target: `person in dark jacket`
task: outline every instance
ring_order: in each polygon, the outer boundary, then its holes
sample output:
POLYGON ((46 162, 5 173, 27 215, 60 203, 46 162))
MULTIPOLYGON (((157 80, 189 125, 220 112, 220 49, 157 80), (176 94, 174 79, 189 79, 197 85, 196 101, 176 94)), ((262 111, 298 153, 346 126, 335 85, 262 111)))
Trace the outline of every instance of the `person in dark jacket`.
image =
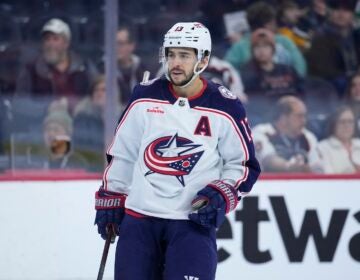
POLYGON ((245 91, 249 97, 249 102, 251 102, 252 97, 258 96, 268 100, 276 102, 280 98, 285 95, 295 95, 300 97, 302 94, 301 79, 295 70, 291 66, 272 62, 275 49, 275 42, 274 35, 271 31, 261 28, 253 32, 251 39, 251 47, 253 58, 241 68, 241 74, 245 89, 245 91))
POLYGON ((61 20, 55 18, 48 21, 43 27, 41 32, 42 38, 42 46, 41 51, 35 59, 24 65, 20 71, 17 79, 16 90, 17 96, 25 96, 55 99, 62 97, 66 97, 70 101, 70 105, 73 107, 77 100, 89 93, 89 89, 92 82, 97 75, 97 70, 92 62, 86 60, 74 52, 70 50, 71 32, 68 24, 61 20))
POLYGON ((360 62, 360 31, 353 28, 354 12, 354 1, 347 0, 345 1, 329 1, 329 6, 332 10, 328 21, 324 27, 324 31, 314 36, 311 47, 306 56, 308 62, 309 74, 312 76, 320 77, 333 83, 340 94, 344 93, 349 78, 358 70, 358 66, 360 62))

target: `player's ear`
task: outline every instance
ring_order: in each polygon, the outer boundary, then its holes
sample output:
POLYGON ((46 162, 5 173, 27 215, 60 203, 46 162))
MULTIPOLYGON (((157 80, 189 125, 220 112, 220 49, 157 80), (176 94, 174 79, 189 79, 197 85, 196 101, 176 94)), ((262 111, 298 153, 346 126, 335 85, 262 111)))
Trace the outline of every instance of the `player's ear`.
POLYGON ((201 60, 198 66, 198 70, 200 70, 204 67, 206 67, 206 66, 209 62, 209 56, 204 56, 201 60))
POLYGON ((205 65, 209 63, 209 56, 204 56, 202 59, 202 61, 205 65))

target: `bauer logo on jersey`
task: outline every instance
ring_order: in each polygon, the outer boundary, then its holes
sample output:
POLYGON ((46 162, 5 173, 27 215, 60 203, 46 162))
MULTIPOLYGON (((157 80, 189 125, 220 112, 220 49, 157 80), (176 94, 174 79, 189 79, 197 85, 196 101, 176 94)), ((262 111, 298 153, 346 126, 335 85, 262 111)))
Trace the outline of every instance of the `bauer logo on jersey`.
POLYGON ((220 86, 218 89, 222 95, 224 97, 230 99, 237 99, 237 96, 233 94, 230 90, 223 86, 220 86))
POLYGON ((150 170, 144 175, 146 176, 155 173, 172 176, 175 176, 184 187, 185 185, 184 176, 190 174, 193 169, 201 157, 204 151, 200 151, 194 152, 193 150, 203 145, 195 144, 190 140, 176 135, 162 137, 155 140, 148 145, 144 153, 144 161, 146 165, 150 170))

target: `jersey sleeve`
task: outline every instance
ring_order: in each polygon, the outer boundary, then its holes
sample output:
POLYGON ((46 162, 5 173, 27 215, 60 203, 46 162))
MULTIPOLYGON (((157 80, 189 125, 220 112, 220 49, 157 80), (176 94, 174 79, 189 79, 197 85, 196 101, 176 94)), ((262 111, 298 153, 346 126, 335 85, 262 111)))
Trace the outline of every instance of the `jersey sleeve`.
POLYGON ((113 140, 108 148, 106 153, 108 165, 103 174, 103 183, 102 187, 106 190, 127 194, 129 193, 129 187, 131 183, 135 161, 137 160, 141 141, 141 136, 143 133, 143 115, 140 111, 138 105, 141 101, 140 95, 136 86, 131 98, 118 123, 113 140))
POLYGON ((224 126, 219 142, 219 151, 223 161, 223 166, 221 179, 232 183, 239 192, 240 196, 244 196, 250 192, 261 171, 258 161, 255 156, 255 150, 251 132, 246 115, 245 110, 240 101, 237 100, 231 103, 230 109, 231 108, 228 120, 224 126))

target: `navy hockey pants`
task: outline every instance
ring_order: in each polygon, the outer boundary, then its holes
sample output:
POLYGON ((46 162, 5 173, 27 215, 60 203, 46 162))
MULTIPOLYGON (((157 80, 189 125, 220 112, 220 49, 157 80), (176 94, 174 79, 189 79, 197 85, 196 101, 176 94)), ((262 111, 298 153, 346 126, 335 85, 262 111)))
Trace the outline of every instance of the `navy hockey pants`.
POLYGON ((188 220, 173 220, 150 217, 138 218, 126 214, 121 224, 119 237, 116 250, 115 269, 115 280, 182 280, 186 279, 197 280, 214 280, 217 263, 216 232, 214 228, 207 229, 188 220))

